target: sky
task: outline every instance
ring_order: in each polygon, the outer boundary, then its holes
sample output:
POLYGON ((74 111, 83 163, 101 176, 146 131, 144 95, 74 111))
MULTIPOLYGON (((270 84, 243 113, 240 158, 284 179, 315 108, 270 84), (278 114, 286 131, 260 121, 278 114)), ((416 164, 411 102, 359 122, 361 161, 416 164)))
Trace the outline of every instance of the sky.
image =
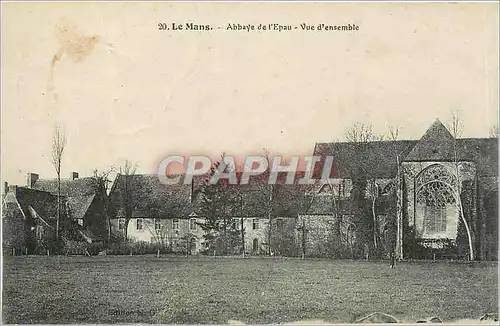
POLYGON ((43 178, 56 177, 51 161, 52 136, 56 125, 65 130, 67 141, 62 164, 63 178, 75 171, 86 177, 95 169, 103 171, 113 166, 118 169, 127 159, 137 164, 139 173, 155 173, 160 161, 168 155, 218 155, 223 152, 234 155, 261 154, 264 147, 273 155, 311 155, 316 142, 343 141, 346 128, 356 123, 372 124, 378 134, 387 134, 390 124, 401 127, 400 139, 419 139, 437 117, 446 124, 457 109, 464 124, 463 137, 488 137, 490 127, 498 122, 498 3, 371 3, 101 3, 3 3, 2 10, 1 176, 3 181, 24 186, 27 172, 36 172, 43 178), (309 31, 230 31, 225 28, 229 23, 252 24, 357 24, 361 28, 355 32, 309 31), (211 24, 216 28, 211 31, 159 31, 160 22, 211 24))

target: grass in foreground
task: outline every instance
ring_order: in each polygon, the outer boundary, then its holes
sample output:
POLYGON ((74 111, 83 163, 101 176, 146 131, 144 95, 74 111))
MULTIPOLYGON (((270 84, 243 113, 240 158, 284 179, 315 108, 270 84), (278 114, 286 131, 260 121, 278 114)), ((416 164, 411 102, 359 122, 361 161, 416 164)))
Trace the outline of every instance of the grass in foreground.
POLYGON ((250 323, 280 323, 313 319, 341 323, 349 322, 374 311, 388 313, 405 322, 414 322, 425 317, 438 316, 446 322, 469 318, 477 320, 485 312, 498 312, 497 263, 458 264, 454 263, 400 263, 392 271, 385 262, 279 259, 239 259, 204 257, 176 258, 160 258, 145 256, 68 257, 4 257, 3 294, 3 323, 212 323, 227 323, 229 319, 250 323))

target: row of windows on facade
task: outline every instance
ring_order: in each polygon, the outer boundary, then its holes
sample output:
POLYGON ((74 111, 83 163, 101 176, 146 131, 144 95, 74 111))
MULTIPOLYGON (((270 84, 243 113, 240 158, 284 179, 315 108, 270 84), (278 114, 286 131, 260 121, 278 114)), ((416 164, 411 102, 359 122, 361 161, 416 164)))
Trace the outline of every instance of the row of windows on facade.
MULTIPOLYGON (((193 231, 197 229, 197 219, 193 218, 189 220, 189 229, 193 231)), ((136 230, 144 230, 144 223, 143 219, 136 219, 136 230)), ((171 228, 174 230, 180 230, 179 223, 179 219, 172 219, 172 224, 171 228)), ((162 219, 155 219, 154 222, 155 226, 155 230, 162 230, 162 222, 161 224, 162 219)), ((259 230, 259 219, 252 219, 252 230, 259 230)), ((122 230, 125 228, 125 219, 119 219, 119 229, 122 230)), ((282 229, 284 224, 283 219, 277 219, 277 228, 282 229)), ((239 225, 234 221, 236 227, 239 225)))

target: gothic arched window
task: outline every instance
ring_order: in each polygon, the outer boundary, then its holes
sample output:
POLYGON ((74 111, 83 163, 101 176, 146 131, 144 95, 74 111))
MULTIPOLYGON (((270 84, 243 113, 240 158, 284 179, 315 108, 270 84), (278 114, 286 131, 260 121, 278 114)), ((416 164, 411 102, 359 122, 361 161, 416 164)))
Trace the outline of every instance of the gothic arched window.
POLYGON ((419 174, 416 181, 416 202, 423 206, 424 222, 424 230, 430 233, 445 232, 447 223, 447 207, 456 205, 453 189, 455 182, 454 177, 447 171, 445 167, 436 164, 430 166, 419 174))

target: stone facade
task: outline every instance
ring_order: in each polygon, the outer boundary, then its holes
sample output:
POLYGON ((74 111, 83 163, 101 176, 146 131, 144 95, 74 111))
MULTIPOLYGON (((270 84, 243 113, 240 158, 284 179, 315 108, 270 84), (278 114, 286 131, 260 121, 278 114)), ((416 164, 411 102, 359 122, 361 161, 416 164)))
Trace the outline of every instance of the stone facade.
MULTIPOLYGON (((153 243, 170 247, 174 252, 179 251, 185 251, 186 234, 191 236, 191 243, 192 253, 198 253, 202 248, 203 231, 199 224, 204 220, 196 217, 183 218, 130 218, 127 229, 127 238, 132 241, 153 243)), ((114 233, 124 236, 125 219, 112 219, 111 224, 114 233)))
MULTIPOLYGON (((193 215, 189 217, 171 218, 131 218, 128 223, 127 234, 128 240, 135 242, 144 242, 161 245, 170 249, 174 252, 185 252, 187 235, 191 238, 191 254, 197 254, 203 251, 204 247, 204 232, 201 226, 205 219, 200 217, 193 215)), ((280 247, 278 242, 282 241, 282 232, 289 234, 290 229, 295 230, 296 222, 296 218, 282 217, 273 218, 273 227, 271 231, 271 240, 269 234, 269 219, 260 217, 235 217, 233 220, 237 229, 241 231, 242 225, 244 229, 243 236, 244 240, 245 254, 250 255, 263 255, 268 253, 269 249, 268 245, 269 241, 276 242, 273 247, 280 247)), ((114 233, 124 236, 125 219, 111 219, 112 228, 114 233)), ((294 238, 296 233, 292 230, 291 234, 294 238)))
MULTIPOLYGON (((498 144, 497 139, 454 139, 440 121, 436 120, 419 141, 404 141, 356 143, 338 143, 316 144, 315 155, 332 156, 336 159, 336 184, 347 183, 360 176, 355 173, 363 170, 367 185, 365 192, 366 198, 373 203, 371 215, 367 212, 365 218, 376 216, 374 223, 377 233, 374 237, 373 244, 387 254, 394 250, 399 258, 429 257, 415 251, 415 245, 436 249, 443 248, 443 242, 466 246, 466 257, 477 259, 496 259, 497 243, 497 228, 498 200, 493 198, 498 194, 498 160, 497 156, 498 144)), ((336 210, 319 213, 309 211, 304 217, 309 225, 310 238, 307 243, 310 250, 318 252, 324 251, 331 233, 328 229, 328 225, 334 224, 337 218, 350 213, 340 206, 336 210)), ((331 192, 331 201, 339 195, 336 190, 331 192)), ((341 231, 339 237, 346 237, 341 231)))
MULTIPOLYGON (((417 236, 422 239, 455 239, 457 235, 458 225, 458 221, 460 214, 458 203, 460 195, 458 182, 463 183, 469 181, 475 183, 475 165, 471 162, 438 162, 403 162, 404 185, 406 185, 404 195, 407 200, 407 213, 409 226, 415 225, 417 236), (434 191, 438 191, 440 187, 450 196, 449 201, 445 206, 446 225, 440 231, 426 230, 424 223, 424 218, 426 209, 426 205, 418 200, 421 189, 417 189, 419 184, 425 182, 432 182, 431 184, 439 185, 434 191), (422 180, 425 176, 425 172, 433 172, 431 176, 433 180, 422 180)), ((471 208, 475 211, 475 206, 471 208)))

